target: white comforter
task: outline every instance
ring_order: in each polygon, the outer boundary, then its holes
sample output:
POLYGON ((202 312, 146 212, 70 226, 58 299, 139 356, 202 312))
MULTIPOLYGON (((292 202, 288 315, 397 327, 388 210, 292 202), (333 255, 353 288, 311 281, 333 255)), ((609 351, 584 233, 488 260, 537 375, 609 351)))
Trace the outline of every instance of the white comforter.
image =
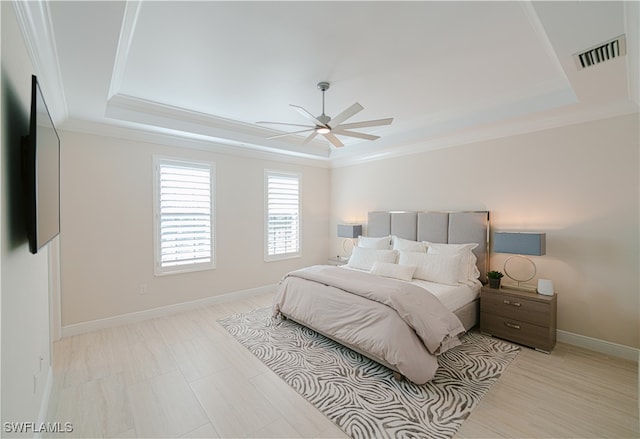
POLYGON ((415 383, 422 384, 433 378, 438 365, 435 356, 459 344, 458 335, 465 332, 461 322, 451 311, 447 310, 437 298, 420 287, 367 273, 326 266, 315 266, 289 273, 280 283, 276 294, 273 311, 277 314, 281 313, 348 346, 353 347, 374 359, 396 370, 415 383))

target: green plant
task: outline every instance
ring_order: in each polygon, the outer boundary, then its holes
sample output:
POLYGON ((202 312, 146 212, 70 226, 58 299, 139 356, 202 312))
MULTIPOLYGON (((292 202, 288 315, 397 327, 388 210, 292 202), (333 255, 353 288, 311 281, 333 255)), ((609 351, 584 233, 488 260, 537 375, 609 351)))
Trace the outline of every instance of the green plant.
POLYGON ((499 271, 497 271, 493 270, 495 271, 490 271, 486 273, 487 277, 490 279, 500 279, 505 275, 499 271))

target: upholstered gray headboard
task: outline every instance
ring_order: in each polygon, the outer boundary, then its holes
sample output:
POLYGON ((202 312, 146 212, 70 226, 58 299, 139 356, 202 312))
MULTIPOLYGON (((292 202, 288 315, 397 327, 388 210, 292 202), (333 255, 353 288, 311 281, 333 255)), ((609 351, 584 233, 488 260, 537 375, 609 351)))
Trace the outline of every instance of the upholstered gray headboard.
POLYGON ((467 243, 478 243, 478 247, 473 251, 477 258, 477 264, 480 274, 480 281, 486 284, 486 273, 489 267, 488 247, 489 231, 489 211, 439 212, 385 212, 377 211, 368 213, 367 235, 373 237, 393 235, 406 239, 417 241, 426 241, 440 243, 458 244, 467 243))

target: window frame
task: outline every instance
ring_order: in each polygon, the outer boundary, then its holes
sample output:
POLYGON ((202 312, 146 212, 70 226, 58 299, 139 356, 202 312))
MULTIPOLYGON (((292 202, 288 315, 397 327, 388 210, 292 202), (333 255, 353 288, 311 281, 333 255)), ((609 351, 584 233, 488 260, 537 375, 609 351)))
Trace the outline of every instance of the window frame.
POLYGON ((156 155, 153 155, 153 231, 154 253, 154 275, 161 276, 201 271, 212 270, 216 269, 216 245, 217 241, 216 236, 216 163, 211 161, 193 160, 156 155), (163 164, 202 170, 203 169, 208 169, 210 178, 210 209, 211 246, 210 261, 178 265, 166 267, 162 267, 161 254, 161 217, 160 206, 161 202, 160 198, 161 194, 161 168, 163 164))
POLYGON ((302 172, 286 171, 274 169, 264 169, 264 239, 263 243, 264 247, 264 258, 265 262, 271 262, 302 257, 302 172), (297 208, 298 224, 298 245, 297 251, 270 255, 269 252, 269 177, 273 175, 279 175, 287 177, 293 177, 297 178, 298 186, 298 204, 297 208))

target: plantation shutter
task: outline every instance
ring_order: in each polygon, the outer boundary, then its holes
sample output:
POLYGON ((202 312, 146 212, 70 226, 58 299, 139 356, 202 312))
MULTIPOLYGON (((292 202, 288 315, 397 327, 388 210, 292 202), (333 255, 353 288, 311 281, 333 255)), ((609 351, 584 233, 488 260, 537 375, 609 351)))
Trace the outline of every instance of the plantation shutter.
POLYGON ((266 244, 265 259, 269 260, 300 256, 300 175, 296 174, 274 171, 266 171, 266 244))
POLYGON ((187 162, 160 159, 157 169, 158 174, 157 185, 157 241, 158 249, 156 262, 158 271, 162 273, 214 268, 213 237, 213 192, 214 170, 212 164, 187 162))

